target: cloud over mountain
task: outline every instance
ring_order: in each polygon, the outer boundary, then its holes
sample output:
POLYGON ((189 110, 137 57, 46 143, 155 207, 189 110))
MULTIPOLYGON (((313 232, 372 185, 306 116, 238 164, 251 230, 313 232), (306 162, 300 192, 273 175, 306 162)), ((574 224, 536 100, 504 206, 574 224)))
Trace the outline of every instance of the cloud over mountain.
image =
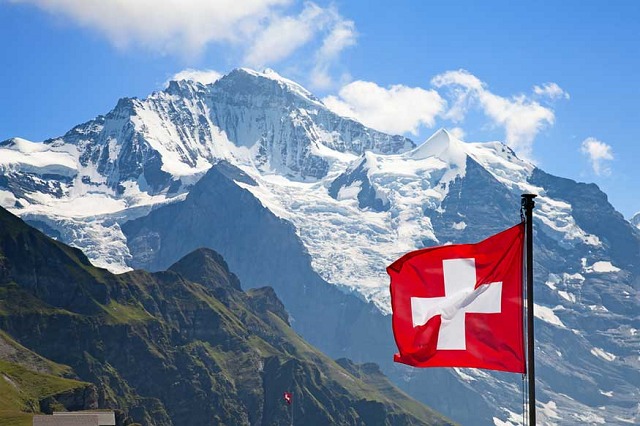
MULTIPOLYGON (((490 91, 487 84, 466 70, 461 69, 454 71, 448 71, 433 78, 432 83, 435 87, 449 89, 449 95, 452 100, 453 104, 447 112, 444 117, 457 121, 462 121, 469 109, 475 106, 479 107, 494 125, 504 128, 506 134, 505 141, 513 148, 525 156, 531 155, 534 138, 543 129, 554 124, 555 120, 554 111, 549 107, 543 106, 526 95, 521 94, 504 97, 490 91)), ((543 86, 555 96, 560 88, 554 82, 543 86)), ((538 88, 541 93, 546 89, 538 88)))
POLYGON ((176 81, 185 80, 195 81, 204 84, 210 84, 216 81, 221 78, 223 74, 216 71, 208 69, 200 70, 188 68, 177 73, 172 76, 165 82, 165 87, 172 80, 176 81))
POLYGON ((121 48, 134 44, 166 53, 176 53, 185 50, 191 54, 199 53, 209 42, 240 42, 245 37, 255 32, 261 19, 269 18, 276 7, 288 4, 291 0, 222 0, 218 1, 198 0, 170 0, 161 2, 152 0, 120 1, 111 0, 11 0, 17 3, 25 3, 32 4, 48 12, 65 16, 85 27, 95 30, 104 35, 115 45, 121 48))
POLYGON ((360 80, 352 82, 342 87, 337 95, 326 96, 323 100, 328 107, 341 115, 355 118, 369 126, 385 132, 418 135, 420 128, 432 128, 437 120, 448 121, 454 124, 456 134, 465 135, 457 125, 465 120, 471 109, 478 108, 489 120, 489 125, 505 129, 505 142, 525 157, 531 156, 534 139, 539 132, 555 123, 555 114, 551 105, 542 105, 532 97, 545 97, 552 101, 561 98, 568 99, 569 95, 555 83, 546 83, 541 86, 534 86, 533 95, 518 94, 505 97, 496 94, 489 90, 488 85, 466 70, 446 71, 434 77, 431 81, 432 88, 410 87, 398 83, 385 88, 375 83, 360 80))
POLYGON ((340 89, 338 96, 329 96, 323 99, 324 103, 335 112, 341 115, 358 119, 364 124, 373 128, 390 133, 399 134, 408 133, 417 134, 421 126, 430 128, 434 126, 436 116, 440 114, 445 110, 446 102, 435 90, 428 90, 418 87, 411 87, 398 84, 384 88, 372 82, 362 81, 354 81, 340 89))
POLYGON ((581 152, 587 156, 593 170, 596 175, 609 175, 611 172, 606 162, 613 160, 614 158, 611 146, 590 136, 581 143, 581 152))
POLYGON ((144 0, 128 1, 106 0, 9 0, 15 3, 30 4, 50 13, 63 16, 83 27, 96 31, 104 36, 115 46, 122 49, 134 46, 165 54, 176 55, 189 60, 201 54, 208 46, 217 44, 247 65, 254 67, 273 65, 284 60, 304 46, 309 48, 307 56, 312 59, 303 65, 315 87, 328 88, 334 83, 330 71, 343 49, 354 45, 357 34, 354 21, 344 19, 334 6, 322 7, 312 2, 301 3, 294 0, 170 0, 164 1, 144 0))

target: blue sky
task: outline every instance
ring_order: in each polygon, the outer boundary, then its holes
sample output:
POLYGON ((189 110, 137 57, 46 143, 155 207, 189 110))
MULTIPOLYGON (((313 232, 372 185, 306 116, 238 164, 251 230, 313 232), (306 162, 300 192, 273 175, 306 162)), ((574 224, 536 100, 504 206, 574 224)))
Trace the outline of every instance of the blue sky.
POLYGON ((549 173, 598 184, 609 196, 615 207, 627 217, 640 210, 640 48, 640 2, 632 1, 462 2, 400 1, 390 6, 389 2, 358 1, 305 3, 292 0, 179 1, 154 2, 143 0, 136 2, 36 0, 0 1, 0 45, 0 91, 3 100, 0 118, 0 140, 16 136, 38 141, 64 133, 74 125, 110 110, 121 96, 144 96, 163 87, 165 80, 187 68, 224 73, 237 66, 270 67, 306 86, 334 108, 382 130, 405 133, 419 143, 440 127, 454 128, 469 141, 505 140, 549 173))

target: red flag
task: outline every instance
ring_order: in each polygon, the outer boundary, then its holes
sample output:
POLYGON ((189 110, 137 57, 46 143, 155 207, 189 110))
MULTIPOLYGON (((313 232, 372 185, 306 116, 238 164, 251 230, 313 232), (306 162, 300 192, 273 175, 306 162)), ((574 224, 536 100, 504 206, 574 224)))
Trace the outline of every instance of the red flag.
POLYGON ((523 326, 522 262, 525 224, 520 224, 476 244, 442 246, 424 249, 408 253, 387 268, 391 281, 391 294, 393 314, 393 330, 399 353, 395 355, 395 362, 421 367, 465 367, 489 369, 521 373, 525 373, 523 326))
POLYGON ((286 392, 283 395, 284 400, 289 404, 293 403, 292 402, 292 393, 286 392))

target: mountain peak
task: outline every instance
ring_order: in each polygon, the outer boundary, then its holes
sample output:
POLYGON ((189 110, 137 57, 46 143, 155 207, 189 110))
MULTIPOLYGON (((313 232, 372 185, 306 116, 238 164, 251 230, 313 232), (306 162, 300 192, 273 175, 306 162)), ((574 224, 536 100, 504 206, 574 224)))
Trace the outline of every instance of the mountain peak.
POLYGON ((204 88, 202 83, 195 80, 182 79, 184 80, 171 80, 168 85, 164 92, 171 95, 176 95, 183 96, 192 94, 200 88, 204 88))
POLYGON ((169 269, 170 270, 179 274, 191 281, 210 286, 214 288, 218 287, 233 288, 240 291, 240 283, 237 277, 230 271, 226 262, 220 254, 211 249, 203 247, 195 250, 188 254, 172 265, 169 269))
POLYGON ((270 311, 282 319, 286 324, 290 325, 289 320, 289 315, 284 305, 277 295, 275 291, 272 287, 260 287, 262 288, 249 289, 246 293, 249 298, 249 302, 257 312, 265 314, 270 311))
POLYGON ((305 100, 324 107, 320 100, 308 90, 301 85, 293 81, 282 76, 275 71, 269 68, 264 69, 262 72, 247 68, 236 68, 219 80, 221 82, 224 80, 233 80, 250 78, 266 81, 273 84, 274 82, 282 89, 304 99, 305 100))
POLYGON ((446 129, 442 128, 437 131, 421 145, 406 154, 416 160, 425 159, 429 157, 437 157, 449 163, 460 165, 465 163, 467 154, 464 148, 465 143, 455 138, 446 129))

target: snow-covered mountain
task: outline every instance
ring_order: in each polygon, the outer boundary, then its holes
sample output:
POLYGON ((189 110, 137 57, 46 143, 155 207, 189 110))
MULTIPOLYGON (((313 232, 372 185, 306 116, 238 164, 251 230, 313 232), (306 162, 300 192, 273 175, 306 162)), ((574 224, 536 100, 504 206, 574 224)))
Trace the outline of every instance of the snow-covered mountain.
POLYGON ((56 228, 66 241, 80 246, 97 264, 118 271, 125 271, 127 255, 118 222, 148 212, 151 207, 181 197, 219 159, 249 166, 263 173, 276 173, 294 180, 316 180, 325 176, 334 156, 356 156, 368 150, 381 153, 396 153, 412 148, 414 142, 401 136, 392 136, 370 129, 355 121, 334 114, 304 88, 270 70, 260 73, 246 69, 236 69, 212 85, 204 85, 191 81, 172 81, 164 91, 154 93, 144 100, 124 98, 107 114, 75 127, 63 136, 36 143, 17 138, 0 142, 0 203, 20 213, 24 218, 56 228), (97 215, 119 219, 95 221, 91 218, 97 215), (114 242, 108 249, 98 242, 106 239, 114 242))
POLYGON ((122 99, 112 112, 76 127, 63 136, 38 143, 13 138, 0 144, 0 204, 57 238, 83 249, 95 263, 118 272, 136 266, 159 270, 203 244, 220 252, 245 283, 274 285, 285 303, 299 332, 330 355, 377 362, 407 391, 463 424, 512 425, 520 423, 520 379, 512 375, 474 370, 413 370, 391 363, 393 341, 390 335, 388 279, 384 268, 405 252, 431 245, 478 241, 519 221, 519 194, 537 192, 535 216, 536 244, 536 303, 540 411, 546 424, 640 424, 640 292, 640 233, 612 207, 597 186, 552 176, 523 160, 501 142, 466 143, 441 130, 419 146, 404 137, 387 135, 333 113, 307 90, 269 70, 262 73, 239 68, 209 86, 189 81, 171 82, 167 89, 143 99, 122 99))
POLYGON ((639 229, 640 229, 640 212, 637 212, 630 221, 631 223, 639 229))
POLYGON ((369 150, 381 153, 396 153, 414 147, 412 140, 399 136, 392 136, 367 128, 355 121, 335 115, 305 89, 270 70, 260 73, 246 69, 236 69, 213 84, 205 85, 191 81, 172 81, 165 90, 153 93, 147 99, 124 98, 107 114, 75 127, 63 136, 35 144, 22 139, 3 141, 2 166, 10 177, 21 174, 20 178, 13 179, 15 191, 21 196, 20 204, 43 201, 29 198, 29 185, 38 185, 38 176, 46 175, 58 177, 49 189, 41 188, 37 193, 46 193, 55 199, 65 195, 75 197, 96 192, 119 196, 129 207, 141 202, 136 198, 142 192, 146 195, 179 193, 195 181, 218 159, 227 159, 252 164, 264 172, 274 172, 298 179, 318 179, 326 175, 333 152, 359 155, 369 150))

